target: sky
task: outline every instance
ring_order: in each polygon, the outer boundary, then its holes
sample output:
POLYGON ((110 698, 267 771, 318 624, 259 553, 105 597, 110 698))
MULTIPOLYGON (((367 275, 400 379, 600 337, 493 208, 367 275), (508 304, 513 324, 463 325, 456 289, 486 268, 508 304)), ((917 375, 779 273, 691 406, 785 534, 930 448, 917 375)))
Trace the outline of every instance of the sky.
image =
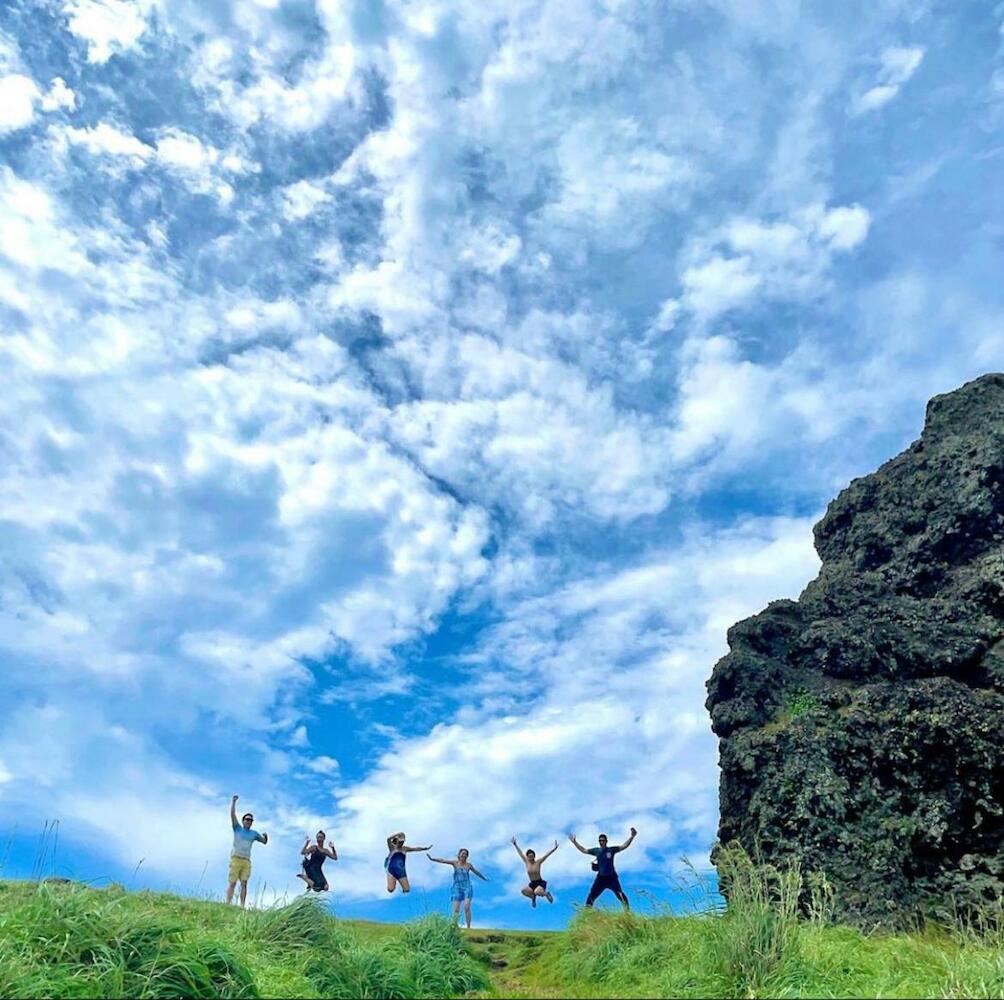
POLYGON ((255 848, 252 896, 262 904, 292 893, 302 839, 323 827, 340 853, 327 867, 336 913, 397 921, 446 906, 449 871, 411 855, 412 896, 386 896, 382 863, 390 831, 448 857, 464 846, 490 881, 476 886, 475 922, 486 926, 561 927, 584 897, 592 873, 565 838, 640 835, 618 866, 637 907, 673 900, 682 856, 704 868, 717 827, 717 747, 702 703, 730 624, 800 590, 818 571, 810 529, 834 494, 918 437, 927 398, 1004 365, 1004 5, 990 0, 533 0, 1 0, 0 38, 0 875, 50 874, 220 898, 226 881, 231 793, 271 838, 255 848), (558 900, 531 913, 511 836, 530 847, 562 846, 545 868, 558 900))

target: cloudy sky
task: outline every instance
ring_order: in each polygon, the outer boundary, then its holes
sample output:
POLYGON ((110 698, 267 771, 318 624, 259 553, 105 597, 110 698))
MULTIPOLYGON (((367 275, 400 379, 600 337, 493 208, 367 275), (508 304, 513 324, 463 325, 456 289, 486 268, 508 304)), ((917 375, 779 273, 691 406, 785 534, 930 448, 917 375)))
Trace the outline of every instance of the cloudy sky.
POLYGON ((5 876, 45 871, 195 893, 221 893, 229 849, 228 796, 237 791, 273 840, 255 853, 257 892, 291 889, 301 838, 323 824, 343 855, 331 876, 339 912, 394 920, 445 904, 444 870, 414 856, 412 898, 385 898, 384 837, 396 828, 447 855, 466 845, 492 880, 475 904, 482 923, 560 925, 584 893, 589 869, 563 838, 642 831, 621 867, 628 887, 664 895, 681 853, 702 862, 716 830, 716 746, 703 710, 704 684, 732 622, 800 589, 817 572, 810 528, 834 493, 917 437, 927 397, 1004 364, 1004 4, 924 0, 428 0, 4 0, 0 15, 0 835, 5 876), (545 914, 512 900, 521 879, 511 835, 532 846, 563 840, 549 868, 560 900, 545 914), (51 820, 59 820, 59 844, 39 845, 51 820))

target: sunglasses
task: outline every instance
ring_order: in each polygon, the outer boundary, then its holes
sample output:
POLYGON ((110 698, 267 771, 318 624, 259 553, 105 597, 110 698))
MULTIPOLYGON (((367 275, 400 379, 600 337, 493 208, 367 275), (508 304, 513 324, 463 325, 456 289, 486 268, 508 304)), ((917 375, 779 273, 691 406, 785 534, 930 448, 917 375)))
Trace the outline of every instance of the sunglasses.
POLYGON ((253 821, 254 817, 249 814, 247 814, 242 817, 242 821, 245 820, 249 820, 253 821))

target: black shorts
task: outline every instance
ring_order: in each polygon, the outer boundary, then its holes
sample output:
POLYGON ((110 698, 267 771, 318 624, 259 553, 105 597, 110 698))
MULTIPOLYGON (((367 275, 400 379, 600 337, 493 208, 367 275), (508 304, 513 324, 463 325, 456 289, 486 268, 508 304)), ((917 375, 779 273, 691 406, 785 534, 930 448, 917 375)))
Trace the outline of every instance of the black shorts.
POLYGON ((547 889, 547 884, 546 880, 538 879, 536 880, 531 880, 529 883, 529 888, 534 889, 539 888, 547 889))
POLYGON ((587 905, 591 905, 603 892, 609 889, 615 893, 619 897, 624 895, 618 876, 615 874, 606 876, 602 875, 597 875, 589 892, 587 900, 587 905))

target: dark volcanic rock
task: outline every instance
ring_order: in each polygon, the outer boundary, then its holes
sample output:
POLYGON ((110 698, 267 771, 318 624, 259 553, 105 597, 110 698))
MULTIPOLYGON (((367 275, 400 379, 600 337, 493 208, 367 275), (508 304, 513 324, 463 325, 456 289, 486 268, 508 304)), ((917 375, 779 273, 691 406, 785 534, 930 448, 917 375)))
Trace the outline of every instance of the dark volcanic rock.
POLYGON ((836 888, 840 916, 860 922, 902 922, 919 913, 940 914, 1004 894, 1004 375, 993 373, 929 402, 923 437, 872 475, 856 480, 833 501, 814 533, 823 568, 797 601, 778 601, 729 630, 730 652, 716 666, 707 688, 713 729, 721 738, 721 842, 737 841, 771 861, 799 859, 805 869, 824 871, 836 888))

